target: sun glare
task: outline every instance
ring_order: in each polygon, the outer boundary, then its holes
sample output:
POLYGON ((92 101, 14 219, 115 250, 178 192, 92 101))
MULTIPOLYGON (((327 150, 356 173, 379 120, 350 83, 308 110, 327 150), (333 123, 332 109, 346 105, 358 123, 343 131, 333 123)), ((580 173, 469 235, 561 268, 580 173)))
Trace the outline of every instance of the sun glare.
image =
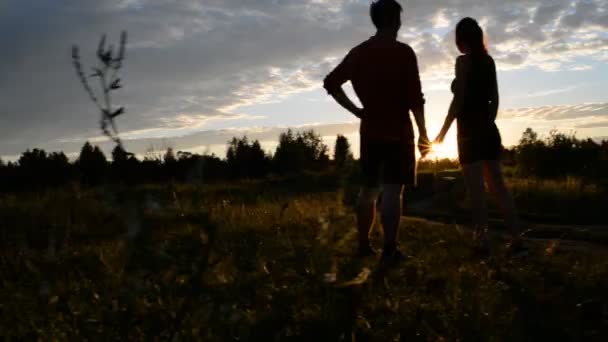
POLYGON ((445 144, 447 143, 437 144, 433 143, 431 147, 431 151, 426 158, 431 159, 442 159, 446 158, 453 159, 457 157, 457 149, 455 144, 445 144))

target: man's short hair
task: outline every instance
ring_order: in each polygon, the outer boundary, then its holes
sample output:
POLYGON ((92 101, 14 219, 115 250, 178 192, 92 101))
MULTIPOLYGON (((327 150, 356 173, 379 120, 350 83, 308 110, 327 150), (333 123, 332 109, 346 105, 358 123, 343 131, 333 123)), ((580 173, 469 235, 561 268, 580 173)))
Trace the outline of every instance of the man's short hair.
POLYGON ((398 2, 394 0, 376 0, 372 2, 370 9, 370 15, 373 23, 377 29, 389 28, 397 22, 403 10, 402 6, 398 2))

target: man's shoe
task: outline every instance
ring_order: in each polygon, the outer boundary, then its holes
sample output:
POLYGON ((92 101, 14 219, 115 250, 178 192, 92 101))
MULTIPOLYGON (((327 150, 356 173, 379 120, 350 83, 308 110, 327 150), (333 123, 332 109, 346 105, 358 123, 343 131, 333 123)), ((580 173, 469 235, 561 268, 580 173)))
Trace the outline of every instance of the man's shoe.
POLYGON ((375 256, 378 254, 377 253, 371 246, 367 245, 365 246, 360 246, 358 249, 356 254, 358 258, 359 257, 363 258, 366 257, 375 256))
POLYGON ((400 251, 397 249, 395 249, 391 252, 383 251, 380 261, 381 264, 387 266, 393 266, 405 260, 406 258, 404 254, 400 251))

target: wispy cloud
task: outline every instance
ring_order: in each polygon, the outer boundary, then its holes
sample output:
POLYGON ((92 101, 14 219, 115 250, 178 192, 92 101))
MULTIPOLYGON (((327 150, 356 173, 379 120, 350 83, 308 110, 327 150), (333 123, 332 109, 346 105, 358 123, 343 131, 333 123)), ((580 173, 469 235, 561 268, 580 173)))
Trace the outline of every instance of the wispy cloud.
POLYGON ((583 84, 580 84, 576 85, 553 89, 545 90, 537 92, 535 92, 525 95, 525 97, 530 98, 543 97, 551 95, 570 92, 585 86, 587 86, 583 84))
POLYGON ((506 109, 501 111, 499 115, 500 119, 539 120, 551 121, 558 120, 600 120, 608 117, 608 103, 588 103, 590 104, 567 105, 546 106, 523 108, 506 109))
POLYGON ((576 125, 575 128, 579 129, 590 128, 608 128, 608 120, 597 119, 599 120, 591 122, 590 122, 583 124, 576 125))

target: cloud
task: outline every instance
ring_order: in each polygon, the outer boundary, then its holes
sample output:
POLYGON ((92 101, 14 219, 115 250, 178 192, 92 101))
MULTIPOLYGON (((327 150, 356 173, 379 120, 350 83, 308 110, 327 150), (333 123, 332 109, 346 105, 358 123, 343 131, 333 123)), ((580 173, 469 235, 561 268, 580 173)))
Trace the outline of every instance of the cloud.
POLYGON ((578 129, 593 128, 608 128, 608 120, 599 120, 595 122, 591 122, 583 124, 581 124, 574 127, 578 129))
POLYGON ((562 93, 566 93, 576 89, 580 88, 585 85, 578 84, 580 85, 576 85, 565 87, 545 90, 528 94, 524 97, 532 98, 539 97, 543 97, 562 93))
MULTIPOLYGON (((72 148, 64 142, 98 137, 98 115, 79 85, 69 60, 69 47, 75 43, 81 45, 86 64, 90 65, 99 34, 105 32, 116 40, 121 29, 126 29, 130 36, 124 75, 125 89, 115 100, 127 106, 127 114, 118 121, 121 130, 127 137, 181 135, 204 129, 211 121, 256 120, 239 111, 242 106, 281 101, 289 95, 318 87, 324 75, 347 50, 373 33, 373 29, 367 16, 369 0, 287 0, 201 0, 123 0, 117 1, 79 0, 41 1, 21 0, 1 3, 0 41, 11 61, 0 65, 0 154, 13 154, 34 146, 72 148)), ((493 54, 503 70, 532 67, 548 70, 581 67, 577 57, 605 60, 608 46, 608 5, 602 0, 572 2, 565 0, 478 1, 466 0, 443 0, 439 1, 410 1, 406 3, 402 38, 416 48, 424 78, 444 81, 452 77, 455 51, 452 28, 460 17, 467 15, 479 18, 486 29, 493 54)))
POLYGON ((519 108, 502 110, 499 114, 500 119, 535 120, 553 121, 558 120, 576 120, 580 122, 582 120, 592 120, 596 122, 605 118, 608 118, 608 103, 589 103, 591 104, 567 105, 545 106, 525 108, 519 108))

